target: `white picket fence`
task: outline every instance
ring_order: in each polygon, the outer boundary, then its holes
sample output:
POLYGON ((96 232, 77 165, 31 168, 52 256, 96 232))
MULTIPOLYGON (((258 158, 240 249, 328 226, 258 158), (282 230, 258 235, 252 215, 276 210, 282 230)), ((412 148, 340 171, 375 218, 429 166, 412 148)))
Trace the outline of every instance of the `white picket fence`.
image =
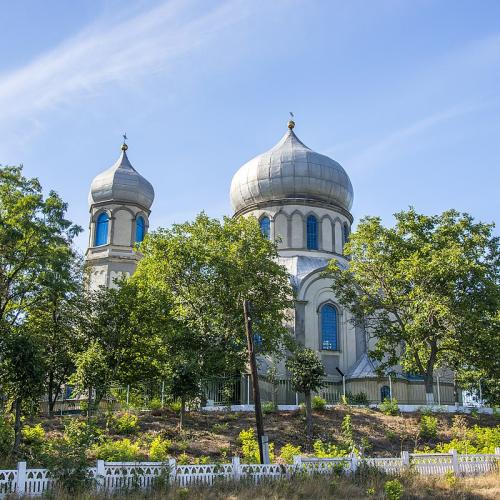
MULTIPOLYGON (((365 464, 379 469, 389 474, 399 474, 410 468, 423 475, 442 475, 450 472, 457 476, 483 474, 492 470, 500 463, 500 448, 496 448, 495 454, 460 455, 453 451, 449 453, 418 454, 402 453, 401 457, 385 458, 358 457, 354 455, 341 458, 294 457, 294 464, 241 464, 239 457, 234 457, 231 463, 223 464, 193 465, 179 465, 174 458, 165 463, 153 462, 106 462, 98 460, 96 466, 88 469, 90 478, 94 480, 96 488, 107 492, 129 489, 148 489, 156 482, 164 481, 177 486, 211 485, 219 481, 236 481, 245 480, 256 483, 277 478, 289 478, 299 473, 312 474, 327 474, 342 468, 347 473, 355 472, 360 465, 365 464)), ((18 462, 17 469, 7 470, 0 470, 0 499, 13 493, 30 497, 39 496, 55 487, 55 481, 46 469, 27 469, 26 462, 18 462)))

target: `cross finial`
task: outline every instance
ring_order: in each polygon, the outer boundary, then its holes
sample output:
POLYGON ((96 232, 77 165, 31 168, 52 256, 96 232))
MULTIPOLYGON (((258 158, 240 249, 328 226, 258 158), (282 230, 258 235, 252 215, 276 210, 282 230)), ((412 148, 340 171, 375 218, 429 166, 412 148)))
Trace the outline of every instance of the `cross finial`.
POLYGON ((126 143, 127 138, 128 140, 126 133, 125 133, 122 135, 123 139, 123 143, 121 148, 124 152, 125 151, 129 148, 128 147, 126 143))
POLYGON ((294 119, 293 121, 294 115, 294 113, 290 111, 289 113, 291 118, 288 122, 288 127, 291 131, 294 128, 295 124, 294 119))

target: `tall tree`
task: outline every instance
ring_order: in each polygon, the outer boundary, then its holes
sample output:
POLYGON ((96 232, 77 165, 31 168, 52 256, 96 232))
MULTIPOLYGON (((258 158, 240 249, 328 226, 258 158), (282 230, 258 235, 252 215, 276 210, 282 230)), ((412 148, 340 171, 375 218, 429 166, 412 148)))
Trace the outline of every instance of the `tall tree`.
POLYGON ((306 423, 307 435, 309 442, 312 440, 313 434, 312 405, 312 392, 316 391, 324 386, 324 381, 326 374, 323 365, 316 352, 311 349, 297 346, 294 353, 286 362, 286 368, 291 374, 291 382, 295 391, 304 393, 306 410, 306 423))
POLYGON ((408 371, 420 374, 424 379, 427 401, 433 403, 433 376, 436 368, 441 366, 491 369, 499 363, 493 359, 500 350, 499 322, 494 319, 500 305, 499 282, 499 239, 492 236, 492 224, 475 223, 471 216, 452 210, 433 216, 419 214, 412 209, 395 214, 396 225, 387 229, 376 216, 363 218, 345 248, 345 253, 350 259, 349 269, 341 269, 334 260, 330 263, 329 272, 333 280, 333 288, 340 302, 352 311, 355 321, 363 326, 376 343, 370 355, 380 361, 382 370, 399 363, 408 371))
MULTIPOLYGON (((260 337, 262 353, 280 352, 289 335, 285 325, 288 308, 292 307, 292 291, 286 269, 277 263, 277 250, 275 244, 263 237, 255 218, 226 218, 222 221, 210 218, 202 213, 191 223, 173 225, 171 229, 161 229, 147 236, 141 246, 142 258, 131 281, 149 293, 164 297, 164 302, 170 304, 167 317, 175 321, 176 326, 169 330, 160 326, 167 334, 166 342, 172 352, 178 352, 179 345, 183 348, 182 359, 196 359, 200 376, 241 373, 246 363, 246 347, 244 319, 241 305, 244 298, 251 300, 254 308, 254 323, 260 337), (179 335, 185 335, 186 341, 180 344, 177 341, 179 335)), ((159 311, 160 318, 166 311, 159 311)))

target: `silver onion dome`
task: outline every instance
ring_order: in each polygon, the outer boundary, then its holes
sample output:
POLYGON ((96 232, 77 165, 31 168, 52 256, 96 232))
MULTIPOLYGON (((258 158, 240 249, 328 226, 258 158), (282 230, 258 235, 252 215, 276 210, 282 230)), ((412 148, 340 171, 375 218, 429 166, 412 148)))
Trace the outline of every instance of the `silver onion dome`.
POLYGON ((353 187, 347 174, 340 164, 327 156, 315 152, 302 143, 293 130, 295 123, 291 120, 288 125, 289 129, 278 143, 271 149, 247 162, 237 171, 232 180, 230 192, 231 202, 235 212, 261 204, 268 204, 274 201, 299 199, 306 200, 320 201, 349 211, 353 201, 353 187))
POLYGON ((92 182, 89 194, 89 205, 105 202, 114 202, 133 203, 142 206, 149 210, 154 200, 154 190, 152 185, 142 176, 137 172, 131 164, 126 153, 128 146, 123 143, 121 155, 117 161, 113 166, 96 176, 92 182))

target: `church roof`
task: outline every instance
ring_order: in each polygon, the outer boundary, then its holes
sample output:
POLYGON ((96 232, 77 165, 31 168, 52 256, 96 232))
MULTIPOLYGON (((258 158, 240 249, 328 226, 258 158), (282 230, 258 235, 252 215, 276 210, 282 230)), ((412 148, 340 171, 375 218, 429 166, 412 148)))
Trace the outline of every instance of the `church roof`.
POLYGON ((113 166, 96 176, 92 182, 89 195, 89 205, 102 202, 114 202, 133 203, 144 207, 149 210, 154 200, 154 190, 151 184, 141 175, 136 171, 130 162, 126 152, 128 146, 124 143, 120 156, 113 166))
POLYGON ((245 164, 237 171, 232 180, 230 193, 233 209, 237 212, 245 208, 264 203, 270 203, 274 201, 299 199, 320 201, 349 211, 353 201, 353 189, 349 177, 341 165, 333 159, 312 150, 303 143, 293 131, 294 123, 290 121, 288 130, 277 144, 268 151, 257 156, 245 164))
POLYGON ((358 359, 350 368, 346 374, 346 379, 373 378, 378 376, 376 369, 378 365, 377 361, 373 360, 369 357, 368 353, 364 352, 358 359))

